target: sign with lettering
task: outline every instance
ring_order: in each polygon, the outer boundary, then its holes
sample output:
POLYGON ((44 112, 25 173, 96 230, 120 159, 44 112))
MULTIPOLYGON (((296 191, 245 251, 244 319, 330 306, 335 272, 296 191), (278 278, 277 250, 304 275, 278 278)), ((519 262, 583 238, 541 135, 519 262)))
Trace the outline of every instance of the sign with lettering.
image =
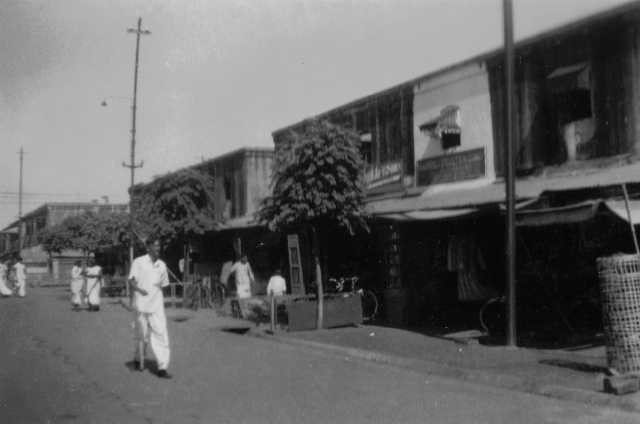
POLYGON ((400 187, 402 176, 402 159, 387 162, 377 165, 371 165, 366 168, 364 177, 365 183, 365 189, 369 191, 374 190, 378 192, 380 187, 389 188, 395 188, 396 184, 392 187, 387 187, 387 186, 397 182, 400 187))
POLYGON ((462 152, 435 157, 424 159, 417 162, 416 177, 418 186, 423 186, 461 181, 479 178, 485 176, 485 153, 484 148, 480 148, 462 152))

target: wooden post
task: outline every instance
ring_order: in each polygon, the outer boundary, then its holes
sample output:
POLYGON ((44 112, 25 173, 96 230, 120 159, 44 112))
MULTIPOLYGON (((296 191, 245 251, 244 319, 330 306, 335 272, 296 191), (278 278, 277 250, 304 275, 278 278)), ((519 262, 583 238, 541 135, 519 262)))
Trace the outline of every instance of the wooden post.
POLYGON ((275 296, 271 295, 270 298, 270 313, 271 331, 275 333, 276 321, 276 307, 275 296))

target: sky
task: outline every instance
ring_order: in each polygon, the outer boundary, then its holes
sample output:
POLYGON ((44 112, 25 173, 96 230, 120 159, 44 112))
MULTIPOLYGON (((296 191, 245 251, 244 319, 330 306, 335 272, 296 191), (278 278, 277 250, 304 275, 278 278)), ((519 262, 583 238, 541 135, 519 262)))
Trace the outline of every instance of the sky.
MULTIPOLYGON (((273 147, 271 132, 328 110, 502 46, 503 36, 502 0, 37 0, 3 0, 0 5, 0 228, 4 228, 19 218, 20 150, 24 151, 22 171, 22 215, 48 202, 86 202, 108 198, 110 203, 127 203, 131 174, 122 164, 130 162, 136 35, 126 32, 142 18, 142 29, 152 33, 140 37, 138 73, 135 158, 143 167, 135 170, 136 183, 245 147, 273 147)), ((515 40, 521 39, 627 2, 623 0, 513 0, 515 40)))

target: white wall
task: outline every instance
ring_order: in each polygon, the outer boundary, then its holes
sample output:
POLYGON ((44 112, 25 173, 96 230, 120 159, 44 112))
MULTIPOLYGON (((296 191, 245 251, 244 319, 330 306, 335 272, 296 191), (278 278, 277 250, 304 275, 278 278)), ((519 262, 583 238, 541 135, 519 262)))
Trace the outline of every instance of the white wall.
POLYGON ((488 75, 484 63, 475 63, 451 71, 433 78, 427 78, 414 86, 414 152, 416 162, 422 159, 440 156, 444 154, 440 141, 432 138, 420 131, 419 126, 428 121, 438 117, 445 107, 454 105, 459 107, 461 133, 461 144, 454 152, 461 152, 481 147, 485 149, 485 166, 486 174, 485 178, 454 183, 440 184, 445 188, 436 186, 428 188, 433 191, 483 185, 495 181, 494 152, 490 97, 488 75))

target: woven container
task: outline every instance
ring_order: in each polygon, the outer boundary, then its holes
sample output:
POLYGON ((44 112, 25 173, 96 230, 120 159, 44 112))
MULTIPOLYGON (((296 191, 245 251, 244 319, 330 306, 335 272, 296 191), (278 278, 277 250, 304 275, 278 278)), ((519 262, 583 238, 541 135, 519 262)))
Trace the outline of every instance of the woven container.
POLYGON ((603 315, 607 361, 609 366, 621 373, 640 371, 640 256, 620 254, 597 259, 603 315))

